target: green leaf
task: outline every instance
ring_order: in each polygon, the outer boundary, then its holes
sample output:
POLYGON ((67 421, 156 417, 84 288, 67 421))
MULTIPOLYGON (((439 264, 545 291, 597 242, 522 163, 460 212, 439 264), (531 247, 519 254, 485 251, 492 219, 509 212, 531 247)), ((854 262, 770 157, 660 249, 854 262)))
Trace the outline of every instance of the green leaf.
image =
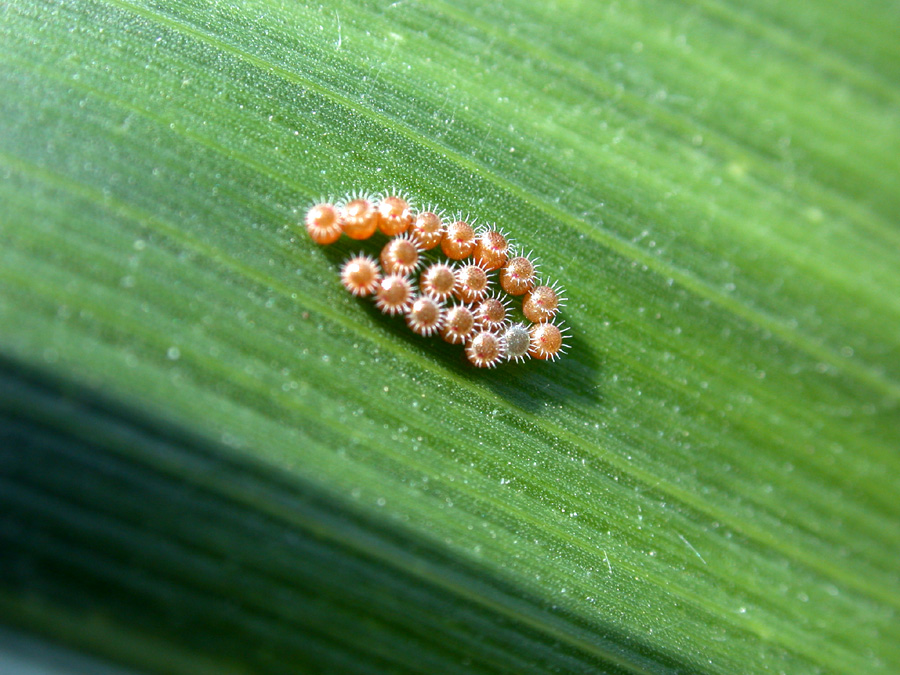
POLYGON ((315 7, 276 1, 13 0, 2 8, 0 39, 0 617, 5 624, 140 670, 160 672, 896 672, 900 667, 900 477, 900 264, 900 117, 898 14, 894 3, 613 3, 341 2, 315 7), (470 368, 458 348, 418 337, 341 289, 336 269, 358 245, 315 246, 298 224, 316 197, 394 186, 421 201, 502 224, 568 288, 572 349, 561 361, 482 371, 470 368))

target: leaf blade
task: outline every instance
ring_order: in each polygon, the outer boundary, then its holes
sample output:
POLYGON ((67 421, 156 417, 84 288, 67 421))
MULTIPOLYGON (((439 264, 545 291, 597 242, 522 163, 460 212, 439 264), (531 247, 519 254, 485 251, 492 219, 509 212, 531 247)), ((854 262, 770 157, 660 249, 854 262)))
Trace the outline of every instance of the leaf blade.
POLYGON ((721 673, 751 662, 795 670, 888 668, 898 655, 884 638, 876 655, 859 650, 871 637, 897 635, 889 620, 898 605, 895 452, 898 391, 893 324, 898 312, 891 248, 896 201, 876 167, 895 165, 896 127, 886 115, 896 93, 864 69, 798 42, 796 33, 762 29, 721 3, 673 24, 708 39, 692 53, 670 33, 665 9, 612 12, 610 35, 590 35, 591 9, 574 7, 558 16, 520 5, 480 18, 435 3, 401 13, 377 7, 334 6, 342 49, 315 27, 332 13, 260 2, 234 8, 188 3, 54 4, 66 21, 44 26, 39 5, 21 2, 4 32, 4 167, 25 189, 4 188, 4 201, 15 205, 3 246, 3 351, 158 411, 286 472, 394 519, 484 571, 564 607, 596 630, 606 621, 630 638, 655 630, 658 650, 695 668, 721 673), (473 198, 479 216, 508 222, 569 284, 576 348, 555 370, 532 366, 490 380, 465 370, 454 351, 415 340, 346 296, 334 281, 336 252, 318 250, 284 226, 316 192, 364 187, 379 166, 394 180, 450 207, 473 198), (805 50, 822 55, 793 74, 788 59, 805 50), (434 54, 428 26, 437 18, 447 52, 434 54), (741 62, 745 44, 779 50, 741 62), (831 95, 823 109, 803 102, 809 90, 831 95), (577 39, 561 42, 549 27, 562 22, 577 39), (703 105, 655 95, 661 85, 703 105), (772 127, 761 139, 762 109, 775 111, 772 127), (504 40, 509 15, 521 32, 504 40), (810 606, 829 606, 831 620, 820 618, 810 606), (415 61, 430 56, 436 77, 415 61), (869 163, 846 158, 855 146, 869 163), (581 63, 602 63, 598 76, 581 63), (454 58, 471 50, 479 61, 454 58))

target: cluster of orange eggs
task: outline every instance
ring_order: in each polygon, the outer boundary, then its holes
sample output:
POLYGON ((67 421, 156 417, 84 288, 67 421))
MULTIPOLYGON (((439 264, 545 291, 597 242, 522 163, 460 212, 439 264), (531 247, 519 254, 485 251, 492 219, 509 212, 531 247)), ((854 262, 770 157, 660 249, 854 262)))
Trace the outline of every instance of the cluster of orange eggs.
POLYGON ((332 244, 343 235, 355 240, 367 240, 379 231, 388 237, 378 260, 362 253, 346 260, 341 269, 341 281, 348 291, 359 297, 373 297, 378 308, 388 315, 403 315, 410 329, 421 336, 440 335, 446 342, 464 345, 467 359, 477 367, 493 367, 504 361, 521 362, 529 358, 556 360, 566 351, 567 329, 556 318, 566 299, 558 284, 539 279, 536 258, 517 249, 504 231, 491 226, 476 227, 460 217, 447 221, 438 209, 416 210, 407 198, 395 193, 375 198, 356 194, 336 204, 324 202, 312 206, 306 214, 306 230, 317 244, 332 244), (521 297, 521 320, 515 320, 511 299, 521 297))

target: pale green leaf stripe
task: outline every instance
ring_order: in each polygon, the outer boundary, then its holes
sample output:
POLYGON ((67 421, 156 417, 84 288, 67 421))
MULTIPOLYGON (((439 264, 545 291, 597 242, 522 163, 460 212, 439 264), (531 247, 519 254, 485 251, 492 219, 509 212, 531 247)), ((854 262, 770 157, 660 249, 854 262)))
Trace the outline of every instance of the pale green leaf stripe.
MULTIPOLYGON (((889 30, 892 9, 878 3, 786 8, 778 4, 490 5, 404 3, 277 6, 255 3, 10 3, 0 25, 0 348, 7 355, 118 396, 275 468, 286 484, 324 492, 329 506, 299 519, 271 483, 245 495, 249 467, 188 472, 198 447, 176 434, 166 442, 182 460, 106 440, 84 445, 107 422, 58 416, 52 393, 23 409, 24 374, 10 378, 6 404, 36 423, 23 437, 42 438, 42 424, 59 438, 54 457, 80 457, 70 472, 22 464, 0 494, 18 518, 42 523, 33 538, 2 531, 17 555, 80 562, 72 580, 92 578, 130 589, 121 600, 76 583, 65 597, 94 599, 95 621, 85 624, 62 596, 61 577, 38 573, 0 597, 7 620, 119 660, 162 672, 294 666, 463 672, 616 670, 893 672, 898 665, 898 47, 889 30), (322 251, 286 225, 319 192, 404 185, 423 198, 506 223, 569 287, 574 353, 554 368, 539 364, 486 377, 459 363, 458 349, 422 342, 342 293, 333 275, 340 256, 354 247, 322 251), (170 496, 190 500, 191 489, 232 505, 212 512, 223 541, 283 536, 259 527, 264 514, 299 534, 342 544, 289 586, 264 581, 277 564, 297 568, 297 550, 267 561, 266 546, 246 561, 255 572, 231 592, 207 556, 237 563, 241 547, 178 548, 201 522, 155 512, 153 492, 119 494, 94 476, 131 461, 134 486, 165 473, 170 496), (330 586, 314 626, 290 605, 319 586, 329 566, 381 577, 383 584, 330 586), (167 627, 164 615, 120 611, 149 599, 167 598, 170 614, 195 617, 206 628, 190 638, 167 627), (150 587, 96 542, 98 531, 133 559, 144 558, 150 587), (229 635, 231 655, 206 663, 205 639, 229 635), (217 602, 230 595, 236 609, 216 632, 217 602), (267 662, 248 642, 286 647, 267 662), (437 620, 446 611, 470 617, 450 626, 437 620), (336 629, 340 625, 364 626, 357 641, 336 629)), ((119 426, 152 425, 123 407, 119 426)))

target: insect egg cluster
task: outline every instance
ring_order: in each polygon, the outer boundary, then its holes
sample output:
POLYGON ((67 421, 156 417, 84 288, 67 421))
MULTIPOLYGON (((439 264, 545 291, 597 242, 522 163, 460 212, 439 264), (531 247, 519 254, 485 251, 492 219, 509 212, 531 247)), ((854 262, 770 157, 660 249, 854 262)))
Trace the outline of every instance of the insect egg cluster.
POLYGON ((504 361, 520 363, 530 358, 554 361, 567 351, 567 329, 557 317, 565 302, 565 292, 559 284, 539 277, 537 258, 518 249, 504 230, 491 226, 475 226, 463 216, 447 219, 439 208, 417 209, 402 194, 390 193, 377 197, 355 194, 338 203, 321 202, 311 207, 306 214, 306 229, 315 243, 332 244, 344 235, 355 240, 367 240, 380 231, 387 238, 377 258, 360 252, 343 262, 340 277, 345 289, 359 297, 370 297, 384 314, 403 316, 411 331, 425 337, 437 335, 449 343, 462 345, 469 361, 477 367, 493 367, 504 361))

